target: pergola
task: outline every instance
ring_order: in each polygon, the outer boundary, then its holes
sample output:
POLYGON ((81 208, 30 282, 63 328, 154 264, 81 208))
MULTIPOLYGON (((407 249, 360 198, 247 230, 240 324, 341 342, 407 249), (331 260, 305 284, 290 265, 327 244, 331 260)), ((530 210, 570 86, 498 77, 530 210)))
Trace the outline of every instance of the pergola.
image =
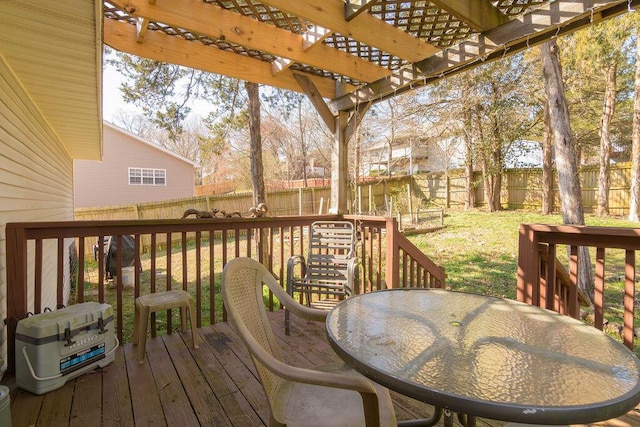
POLYGON ((346 212, 347 170, 347 148, 348 141, 369 107, 374 103, 419 87, 486 62, 519 52, 529 47, 631 10, 638 4, 640 0, 432 0, 426 1, 366 0, 110 0, 104 2, 104 43, 122 52, 306 94, 334 136, 331 205, 336 214, 346 212))

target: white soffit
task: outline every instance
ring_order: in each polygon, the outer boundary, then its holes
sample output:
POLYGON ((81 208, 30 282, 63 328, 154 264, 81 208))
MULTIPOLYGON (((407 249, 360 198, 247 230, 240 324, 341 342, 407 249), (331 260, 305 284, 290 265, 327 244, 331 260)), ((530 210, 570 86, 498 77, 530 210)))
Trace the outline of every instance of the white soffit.
POLYGON ((92 0, 0 0, 0 51, 5 57, 30 96, 68 151, 71 158, 101 160, 102 151, 102 2, 92 0))

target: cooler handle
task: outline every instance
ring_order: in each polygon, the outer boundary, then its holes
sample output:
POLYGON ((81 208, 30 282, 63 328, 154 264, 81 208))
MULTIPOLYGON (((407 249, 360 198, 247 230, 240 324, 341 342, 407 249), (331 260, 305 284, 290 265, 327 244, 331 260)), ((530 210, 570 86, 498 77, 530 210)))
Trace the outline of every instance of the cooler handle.
POLYGON ((114 335, 113 339, 114 337, 115 344, 112 350, 111 350, 105 354, 105 357, 108 356, 114 352, 119 346, 119 344, 120 344, 118 339, 117 336, 114 335))
POLYGON ((54 376, 46 377, 38 377, 35 373, 31 364, 26 349, 27 351, 27 346, 24 346, 22 350, 26 363, 31 374, 34 379, 42 381, 45 380, 50 380, 62 377, 62 373, 59 374, 54 376))

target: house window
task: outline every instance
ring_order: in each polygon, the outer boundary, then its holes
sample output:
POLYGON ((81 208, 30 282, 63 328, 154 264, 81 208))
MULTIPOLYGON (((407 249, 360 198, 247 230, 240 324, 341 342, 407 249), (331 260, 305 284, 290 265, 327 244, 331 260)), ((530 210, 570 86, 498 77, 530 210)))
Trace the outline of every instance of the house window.
POLYGON ((129 185, 149 185, 162 186, 166 185, 166 169, 156 169, 134 168, 128 168, 129 178, 129 185))

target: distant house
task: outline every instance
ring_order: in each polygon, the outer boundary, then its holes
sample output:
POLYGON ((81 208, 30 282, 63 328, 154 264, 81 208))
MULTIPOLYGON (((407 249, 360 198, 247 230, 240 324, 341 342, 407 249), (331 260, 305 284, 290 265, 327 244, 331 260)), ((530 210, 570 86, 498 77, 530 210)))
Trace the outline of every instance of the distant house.
MULTIPOLYGON (((463 167, 464 163, 464 142, 460 134, 461 124, 454 121, 445 126, 431 126, 419 133, 397 135, 391 145, 391 158, 389 162, 389 143, 387 138, 371 144, 363 149, 362 171, 363 175, 387 175, 387 165, 390 164, 391 175, 401 174, 405 175, 426 172, 438 173, 463 167)), ((537 168, 542 167, 542 150, 540 142, 527 140, 518 140, 506 145, 503 149, 504 167, 508 169, 517 168, 537 168)))
POLYGON ((103 123, 103 153, 102 162, 78 159, 74 160, 74 207, 88 207, 133 204, 194 196, 194 170, 197 164, 172 152, 128 132, 108 122, 103 123))
POLYGON ((385 139, 377 141, 363 149, 362 164, 362 173, 365 175, 382 175, 409 174, 426 171, 428 170, 426 164, 428 157, 426 150, 422 147, 423 142, 417 138, 409 137, 400 137, 391 142, 385 139))
POLYGON ((418 133, 397 135, 392 142, 387 137, 362 148, 362 163, 361 170, 364 175, 381 174, 388 174, 387 169, 390 169, 390 174, 411 174, 425 172, 440 172, 459 167, 463 164, 462 149, 463 145, 461 140, 448 128, 443 128, 436 126, 432 126, 418 133))

